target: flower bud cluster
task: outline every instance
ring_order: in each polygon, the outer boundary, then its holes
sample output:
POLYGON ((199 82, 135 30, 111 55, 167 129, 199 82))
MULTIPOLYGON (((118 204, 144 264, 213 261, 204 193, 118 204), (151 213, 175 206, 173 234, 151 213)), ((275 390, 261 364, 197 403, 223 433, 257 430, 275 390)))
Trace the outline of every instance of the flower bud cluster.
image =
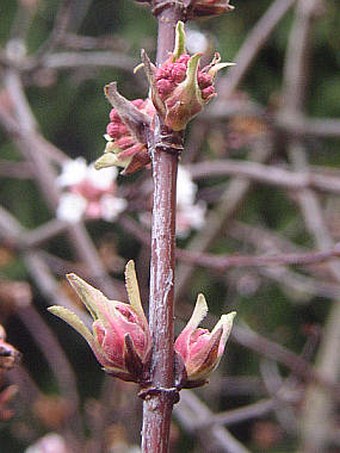
MULTIPOLYGON (((177 86, 181 84, 185 80, 189 61, 190 61, 190 54, 182 54, 179 58, 174 61, 172 56, 160 67, 156 71, 155 77, 157 89, 161 99, 165 101, 172 95, 177 86)), ((197 75, 197 81, 203 101, 208 102, 215 94, 215 89, 213 83, 214 81, 212 76, 206 71, 210 70, 208 65, 202 69, 199 69, 197 75)))
MULTIPOLYGON (((139 141, 134 133, 123 121, 118 113, 117 109, 113 108, 110 113, 110 121, 106 129, 106 135, 104 135, 107 141, 106 147, 102 156, 96 161, 95 165, 97 169, 114 166, 125 168, 122 173, 127 174, 133 173, 150 162, 146 144, 139 141)), ((152 102, 148 99, 145 100, 139 99, 131 101, 132 105, 145 114, 152 118, 155 112, 152 102)))
POLYGON ((178 22, 176 29, 176 37, 175 48, 166 61, 159 68, 152 64, 146 53, 142 50, 142 63, 150 85, 150 99, 129 101, 117 92, 116 83, 112 82, 104 88, 105 95, 113 107, 110 114, 110 122, 107 126, 105 137, 107 142, 104 152, 95 163, 95 168, 98 169, 115 166, 123 168, 122 174, 131 174, 150 164, 151 160, 148 150, 147 140, 148 130, 155 128, 155 117, 156 111, 165 127, 176 132, 184 130, 188 122, 203 109, 204 105, 208 103, 216 94, 214 84, 217 72, 232 63, 220 63, 221 57, 217 52, 209 65, 200 68, 201 53, 197 53, 191 56, 185 51, 185 35, 183 22, 178 22))
MULTIPOLYGON (((197 300, 193 313, 189 321, 183 330, 177 338, 174 346, 177 357, 182 366, 182 370, 177 377, 180 386, 189 388, 203 385, 212 372, 216 369, 221 359, 229 336, 232 328, 234 318, 237 313, 233 312, 222 316, 211 332, 207 329, 203 329, 198 327, 200 323, 208 313, 208 307, 203 294, 199 294, 197 300)), ((177 369, 181 370, 180 365, 177 369)))
POLYGON ((141 53, 144 67, 151 86, 151 95, 155 108, 167 127, 175 131, 179 131, 184 130, 188 122, 203 109, 204 106, 216 95, 214 85, 217 72, 221 69, 232 64, 228 63, 221 63, 221 59, 219 54, 215 53, 211 63, 201 68, 200 65, 201 54, 197 53, 191 56, 186 51, 185 44, 186 38, 184 30, 184 23, 178 22, 176 29, 176 41, 174 50, 166 61, 159 67, 155 67, 150 61, 145 53, 141 53))
POLYGON ((87 283, 75 274, 70 274, 66 277, 90 313, 93 319, 91 332, 74 312, 60 306, 53 306, 49 308, 51 312, 65 321, 81 334, 91 347, 98 361, 107 373, 127 381, 142 382, 146 380, 151 349, 151 338, 147 321, 142 307, 136 275, 133 261, 129 261, 125 269, 126 285, 130 304, 108 299, 97 289, 87 283))
MULTIPOLYGON (((81 334, 88 343, 97 359, 107 373, 124 380, 136 382, 144 385, 148 383, 152 341, 147 320, 143 310, 133 261, 128 261, 125 273, 126 287, 130 304, 108 299, 97 289, 87 283, 75 274, 71 274, 67 276, 69 282, 93 318, 91 330, 87 327, 77 315, 65 307, 57 306, 49 307, 49 311, 65 321, 81 334)), ((176 340, 174 346, 176 354, 176 384, 178 388, 199 386, 204 384, 211 373, 219 364, 232 328, 235 312, 222 316, 212 331, 197 327, 207 314, 208 307, 204 297, 201 293, 198 298, 191 318, 176 340)))

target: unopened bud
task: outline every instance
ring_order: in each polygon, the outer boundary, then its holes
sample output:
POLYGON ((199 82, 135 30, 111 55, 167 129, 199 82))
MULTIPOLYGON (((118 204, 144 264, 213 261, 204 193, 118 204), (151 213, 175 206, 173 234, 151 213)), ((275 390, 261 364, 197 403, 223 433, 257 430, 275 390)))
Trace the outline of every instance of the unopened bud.
POLYGON ((66 277, 92 316, 92 333, 75 314, 64 307, 55 306, 48 308, 51 312, 68 323, 83 336, 92 349, 98 361, 108 373, 127 381, 142 382, 147 369, 151 348, 151 338, 147 321, 141 303, 138 285, 133 261, 129 261, 126 267, 126 286, 129 298, 130 304, 107 299, 101 292, 87 283, 75 274, 71 274, 66 277))
POLYGON ((209 310, 204 297, 201 293, 197 299, 195 308, 191 318, 186 326, 176 340, 175 345, 175 350, 183 361, 186 374, 182 381, 183 387, 192 387, 196 385, 202 385, 219 363, 223 354, 227 340, 230 334, 236 312, 232 312, 222 316, 210 333, 207 329, 198 328, 198 326, 209 310))

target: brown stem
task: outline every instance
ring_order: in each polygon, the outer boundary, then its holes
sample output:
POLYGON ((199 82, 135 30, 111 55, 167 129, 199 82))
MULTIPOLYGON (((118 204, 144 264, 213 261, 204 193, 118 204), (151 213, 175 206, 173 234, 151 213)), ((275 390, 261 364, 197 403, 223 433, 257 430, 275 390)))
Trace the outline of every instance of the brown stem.
MULTIPOLYGON (((155 144, 152 160, 154 187, 151 250, 150 279, 149 323, 153 341, 153 349, 151 363, 151 384, 149 389, 146 393, 143 412, 142 453, 166 453, 169 449, 169 435, 171 418, 173 406, 177 392, 174 388, 174 352, 173 348, 174 336, 173 329, 174 307, 175 228, 176 204, 176 185, 178 158, 176 153, 165 152, 161 144, 162 124, 155 131, 153 140, 155 144)), ((173 50, 175 34, 175 25, 180 18, 181 12, 177 4, 169 3, 168 7, 160 12, 158 19, 159 26, 157 60, 158 64, 166 59, 169 51, 173 50)))

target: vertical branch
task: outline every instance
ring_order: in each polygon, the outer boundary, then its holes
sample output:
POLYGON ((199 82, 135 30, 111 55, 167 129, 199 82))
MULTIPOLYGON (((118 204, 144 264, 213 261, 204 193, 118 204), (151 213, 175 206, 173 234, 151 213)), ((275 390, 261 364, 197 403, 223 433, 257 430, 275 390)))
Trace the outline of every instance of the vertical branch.
MULTIPOLYGON (((143 417, 142 449, 144 453, 159 452, 168 452, 170 423, 173 406, 177 392, 174 386, 174 352, 173 348, 174 336, 173 329, 174 307, 175 228, 176 212, 176 185, 178 158, 177 153, 165 152, 162 142, 162 137, 166 134, 171 143, 181 139, 181 135, 167 130, 161 123, 155 130, 153 140, 155 144, 152 159, 154 187, 150 276, 149 324, 153 340, 153 349, 151 363, 151 387, 145 399, 143 417)), ((158 65, 164 61, 174 46, 176 24, 180 17, 181 12, 178 5, 169 3, 166 8, 159 12, 158 19, 159 26, 157 60, 158 65)), ((157 1, 154 9, 157 15, 157 1)))

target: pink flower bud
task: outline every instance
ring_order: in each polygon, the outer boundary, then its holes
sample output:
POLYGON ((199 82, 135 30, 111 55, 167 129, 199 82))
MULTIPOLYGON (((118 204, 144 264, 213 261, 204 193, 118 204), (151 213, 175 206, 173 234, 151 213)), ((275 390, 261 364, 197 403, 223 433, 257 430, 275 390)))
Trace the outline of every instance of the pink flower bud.
POLYGON ((115 139, 118 139, 128 133, 127 127, 119 120, 118 120, 114 122, 111 122, 107 125, 106 132, 109 136, 115 139))
POLYGON ((202 97, 206 102, 216 95, 214 86, 209 86, 205 88, 201 91, 202 97))
POLYGON ((146 374, 151 348, 151 338, 147 321, 142 306, 133 261, 128 261, 126 268, 126 286, 129 298, 130 304, 108 299, 99 291, 74 274, 67 275, 67 279, 93 317, 92 332, 85 326, 78 316, 64 307, 56 306, 48 308, 51 312, 68 323, 83 336, 92 349, 98 361, 108 373, 127 381, 142 382, 146 374))
POLYGON ((186 375, 182 380, 183 387, 191 387, 201 385, 204 383, 214 369, 218 366, 225 348, 226 343, 229 336, 236 313, 232 312, 227 315, 223 315, 210 333, 207 329, 198 328, 198 326, 207 313, 208 309, 204 296, 200 294, 197 299, 195 308, 191 318, 186 326, 176 340, 175 345, 175 350, 182 360, 184 364, 186 375))
MULTIPOLYGON (((104 153, 95 163, 95 168, 98 169, 114 166, 123 167, 124 169, 122 173, 126 175, 133 173, 146 166, 150 163, 150 158, 148 154, 146 143, 142 143, 128 126, 122 120, 115 107, 110 113, 110 121, 106 129, 107 135, 105 136, 108 141, 104 153)), ((129 102, 135 107, 150 118, 153 118, 155 111, 153 104, 149 99, 137 99, 129 102)))
POLYGON ((192 56, 188 55, 185 50, 185 39, 184 26, 182 22, 178 22, 176 30, 176 42, 174 51, 170 55, 168 59, 158 68, 148 64, 147 59, 144 58, 144 64, 150 81, 152 86, 152 97, 154 104, 157 109, 159 114, 164 117, 164 123, 170 128, 176 131, 184 130, 189 121, 203 109, 204 105, 212 99, 215 95, 214 83, 217 71, 231 64, 225 63, 220 63, 221 58, 217 52, 211 63, 203 68, 200 68, 200 62, 201 54, 196 54, 192 56), (154 71, 154 75, 150 74, 150 70, 154 71))

